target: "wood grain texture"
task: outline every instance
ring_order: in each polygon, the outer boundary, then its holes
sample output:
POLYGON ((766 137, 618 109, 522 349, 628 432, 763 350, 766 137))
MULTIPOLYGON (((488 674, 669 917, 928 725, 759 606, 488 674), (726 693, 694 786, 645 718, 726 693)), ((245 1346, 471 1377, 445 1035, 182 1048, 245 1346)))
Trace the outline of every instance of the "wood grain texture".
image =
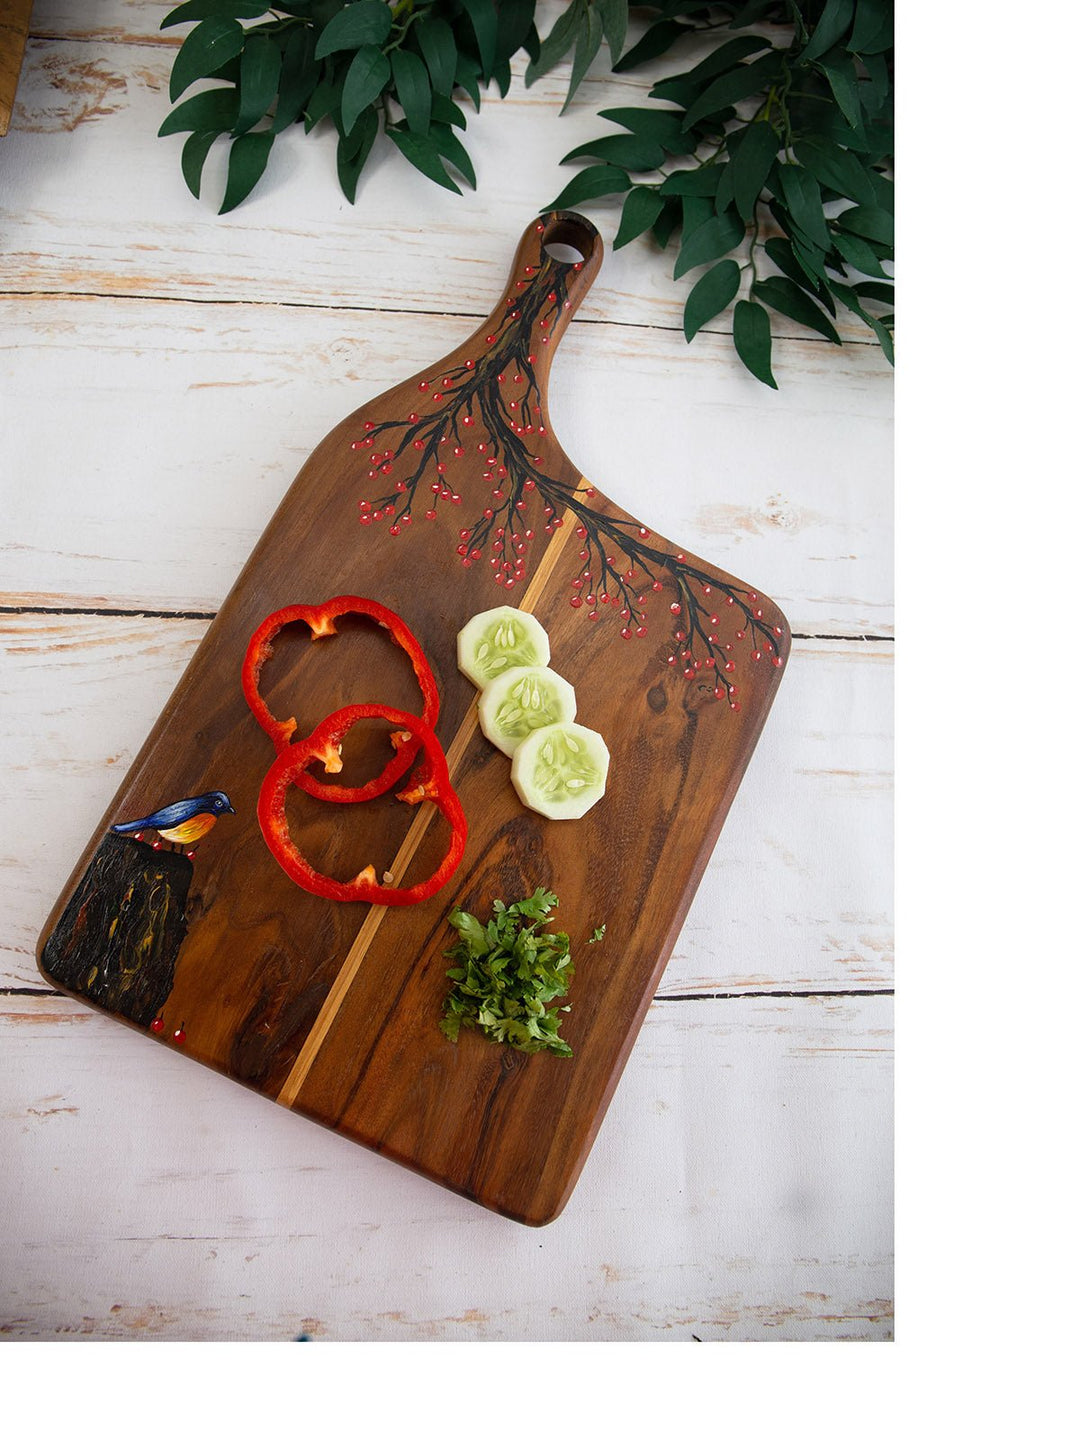
POLYGON ((32 0, 0 0, 0 137, 7 134, 18 84, 25 44, 29 28, 32 0))
MULTIPOLYGON (((781 990, 849 990, 891 986, 891 866, 888 848, 892 795, 892 645, 797 641, 787 676, 661 982, 661 995, 781 990)), ((29 614, 0 616, 0 703, 6 720, 0 739, 0 765, 10 780, 0 797, 0 873, 7 879, 0 952, 0 988, 41 986, 33 955, 36 938, 85 841, 206 632, 207 622, 175 618, 29 614)))
MULTIPOLYGON (((343 420, 315 451, 281 504, 86 851, 87 863, 108 825, 203 791, 226 791, 237 813, 199 850, 188 924, 164 1018, 165 1034, 182 1027, 191 1056, 267 1094, 282 1094, 300 1111, 523 1223, 545 1224, 560 1214, 587 1154, 771 704, 790 641, 785 619, 769 599, 659 537, 586 485, 554 439, 546 395, 551 356, 602 261, 598 232, 578 217, 550 214, 525 230, 503 296, 478 331, 448 356, 343 420), (353 909, 298 890, 270 858, 252 813, 268 756, 235 681, 249 636, 267 612, 344 593, 367 593, 403 614, 430 657, 440 688, 443 743, 456 734, 476 701, 472 686, 455 670, 455 635, 468 618, 509 593, 531 543, 525 600, 547 629, 558 668, 579 690, 579 718, 604 734, 613 759, 605 802, 571 825, 543 820, 523 808, 507 781, 505 758, 474 733, 453 778, 470 825, 469 847, 452 896, 394 911, 375 933, 319 1051, 294 1080, 292 1071, 364 920, 353 909), (468 1033, 451 1047, 436 1027, 446 986, 447 900, 486 914, 494 899, 529 895, 538 884, 560 893, 560 921, 581 941, 602 920, 609 927, 602 962, 580 963, 567 1030, 576 1054, 571 1064, 508 1052, 468 1033), (577 264, 551 259, 547 246, 568 242, 584 256, 577 264), (370 522, 393 499, 399 524, 370 522), (456 549, 446 530, 464 522, 470 538, 456 549)), ((305 734, 314 718, 278 696, 321 697, 315 719, 356 698, 356 674, 380 673, 379 697, 404 709, 413 681, 386 642, 365 634, 379 649, 361 669, 338 640, 327 680, 325 650, 300 637, 265 680, 272 711, 295 711, 305 734)), ((391 804, 342 809, 308 801, 292 809, 292 828, 320 870, 341 875, 391 863, 413 819, 391 804)), ((74 875, 46 925, 38 962, 64 988, 47 946, 80 877, 74 875)), ((435 829, 420 841, 413 876, 430 874, 447 843, 435 829)), ((95 974, 110 949, 112 930, 83 940, 95 974)), ((371 740, 348 760, 366 775, 374 755, 371 740)))
POLYGON ((891 999, 868 997, 655 1003, 651 1008, 580 1183, 559 1223, 540 1232, 513 1225, 233 1086, 226 1105, 219 1079, 67 1000, 10 998, 0 1005, 0 1112, 6 1131, 0 1202, 6 1221, 0 1240, 0 1336, 12 1339, 292 1339, 303 1333, 316 1340, 888 1340, 892 1333, 891 1188, 891 999), (116 1175, 110 1204, 89 1206, 71 1176, 116 1175))

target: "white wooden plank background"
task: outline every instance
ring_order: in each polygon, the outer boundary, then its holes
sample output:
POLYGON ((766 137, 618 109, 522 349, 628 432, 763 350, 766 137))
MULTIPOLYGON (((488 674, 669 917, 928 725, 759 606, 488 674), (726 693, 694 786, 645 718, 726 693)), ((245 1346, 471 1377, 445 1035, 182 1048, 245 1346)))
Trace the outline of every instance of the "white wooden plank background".
MULTIPOLYGON (((566 68, 469 120, 480 193, 455 198, 379 159, 352 210, 335 191, 332 141, 289 136, 264 190, 228 218, 191 199, 178 176, 178 142, 156 140, 175 35, 157 33, 166 4, 38 0, 11 133, 0 145, 0 602, 3 789, 0 799, 0 1134, 0 1334, 22 1338, 653 1339, 883 1339, 891 1332, 891 373, 874 346, 829 347, 792 324, 776 355, 777 395, 752 382, 732 359, 728 320, 686 347, 667 259, 635 245, 609 256, 554 369, 552 407, 565 448, 619 503, 777 596, 797 632, 790 670, 580 1184, 560 1222, 528 1232, 348 1144, 50 992, 33 963, 33 944, 58 889, 277 500, 310 449, 342 414, 457 343, 496 300, 520 230, 566 180, 558 157, 597 130, 594 110, 640 96, 647 79, 591 80, 558 122, 566 68), (110 1207, 85 1206, 87 1181, 116 1195, 110 1207)), ((592 209, 610 247, 614 211, 592 209)))

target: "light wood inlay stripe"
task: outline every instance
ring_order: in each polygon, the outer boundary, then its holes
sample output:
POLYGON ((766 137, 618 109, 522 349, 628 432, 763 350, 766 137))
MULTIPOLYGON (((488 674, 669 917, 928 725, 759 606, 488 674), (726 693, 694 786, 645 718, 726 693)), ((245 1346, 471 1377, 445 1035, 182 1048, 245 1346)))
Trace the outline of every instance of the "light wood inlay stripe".
MULTIPOLYGON (((339 1010, 390 907, 372 906, 290 1071, 277 1096, 277 1103, 290 1108, 294 1104, 321 1047, 329 1034, 339 1010)), ((538 601, 573 530, 574 513, 568 510, 539 562, 536 571, 517 608, 531 612, 538 601)), ((408 831, 389 869, 399 886, 403 883, 406 870, 437 811, 433 805, 424 805, 408 831)), ((449 771, 452 779, 479 726, 476 703, 470 703, 467 713, 446 752, 449 771)), ((578 494, 587 486, 583 477, 578 483, 578 494)))

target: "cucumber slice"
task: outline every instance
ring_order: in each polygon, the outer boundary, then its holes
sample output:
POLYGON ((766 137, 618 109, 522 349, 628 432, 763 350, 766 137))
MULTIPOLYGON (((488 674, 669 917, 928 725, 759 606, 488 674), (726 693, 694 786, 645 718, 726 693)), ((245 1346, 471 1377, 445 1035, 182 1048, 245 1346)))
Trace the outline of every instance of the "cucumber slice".
POLYGON ((556 723, 573 721, 576 713, 576 698, 573 686, 547 666, 512 667, 485 686, 478 700, 479 721, 484 734, 495 746, 509 756, 513 755, 523 740, 536 729, 556 723))
POLYGON ((534 731, 518 746, 512 761, 511 779, 524 805, 551 819, 578 819, 604 795, 610 757, 606 744, 598 733, 575 723, 558 723, 534 731))
POLYGON ((501 606, 478 614, 468 621, 457 636, 459 669, 480 689, 512 667, 525 666, 546 666, 550 657, 550 646, 546 632, 534 616, 513 607, 501 606))

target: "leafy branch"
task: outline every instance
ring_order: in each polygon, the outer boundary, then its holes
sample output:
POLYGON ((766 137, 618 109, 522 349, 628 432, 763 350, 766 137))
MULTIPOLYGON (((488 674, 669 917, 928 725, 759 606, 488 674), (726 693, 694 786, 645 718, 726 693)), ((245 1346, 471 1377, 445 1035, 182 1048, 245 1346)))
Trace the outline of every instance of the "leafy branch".
POLYGON ((867 326, 892 361, 893 259, 892 0, 669 0, 642 8, 652 16, 642 36, 625 52, 629 0, 571 0, 542 40, 535 25, 535 0, 302 0, 265 6, 257 0, 187 0, 164 17, 162 28, 196 22, 177 53, 169 90, 176 105, 158 133, 186 133, 180 168, 193 195, 200 195, 205 162, 217 138, 230 139, 222 214, 243 202, 263 175, 276 136, 297 123, 309 132, 325 120, 337 129, 337 171, 342 190, 351 203, 380 128, 409 163, 440 186, 461 193, 455 175, 475 189, 475 171, 461 137, 468 125, 458 100, 468 96, 478 111, 483 88, 494 82, 505 97, 511 83, 511 60, 524 47, 529 57, 526 85, 570 59, 565 111, 606 43, 613 71, 622 74, 676 53, 695 61, 653 84, 646 104, 599 112, 620 129, 572 149, 563 163, 588 160, 549 208, 578 207, 609 196, 623 196, 615 248, 647 236, 663 251, 677 238, 673 277, 700 270, 685 302, 684 331, 688 342, 731 306, 735 349, 752 375, 773 388, 771 311, 807 326, 838 346, 838 305, 867 326), (192 84, 219 82, 181 100, 192 84))
POLYGON ((811 328, 836 345, 842 342, 834 324, 838 304, 868 326, 892 362, 893 290, 885 265, 893 261, 892 106, 892 0, 757 0, 703 5, 699 0, 667 0, 636 45, 613 66, 621 74, 692 43, 697 64, 661 79, 649 92, 650 105, 599 112, 623 130, 576 147, 563 160, 590 159, 552 204, 569 207, 612 195, 624 195, 615 249, 647 233, 664 250, 679 231, 673 278, 701 270, 684 306, 684 331, 688 341, 732 304, 734 347, 749 371, 773 389, 771 310, 811 328))

